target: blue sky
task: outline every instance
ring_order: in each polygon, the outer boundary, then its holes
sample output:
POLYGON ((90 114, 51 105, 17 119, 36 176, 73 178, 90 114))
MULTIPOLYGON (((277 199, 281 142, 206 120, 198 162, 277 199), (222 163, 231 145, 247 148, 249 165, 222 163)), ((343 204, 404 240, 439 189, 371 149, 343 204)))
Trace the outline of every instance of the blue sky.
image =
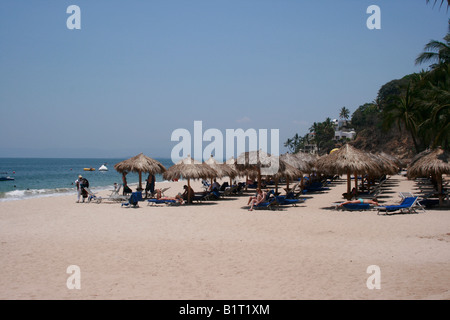
POLYGON ((280 145, 296 133, 304 135, 312 124, 329 118, 337 118, 341 107, 345 106, 352 112, 363 104, 374 100, 380 87, 387 82, 428 67, 414 65, 414 60, 430 39, 442 40, 448 29, 449 12, 420 0, 341 0, 306 1, 294 0, 231 0, 69 1, 4 1, 0 1, 0 108, 2 123, 0 127, 0 157, 127 157, 142 152, 153 157, 170 157, 171 150, 177 143, 170 140, 172 131, 179 128, 193 130, 194 120, 203 120, 203 129, 280 129, 280 145), (70 30, 66 27, 67 7, 73 4, 81 8, 81 30, 70 30), (365 24, 369 16, 365 11, 372 4, 381 8, 381 30, 369 30, 365 24))

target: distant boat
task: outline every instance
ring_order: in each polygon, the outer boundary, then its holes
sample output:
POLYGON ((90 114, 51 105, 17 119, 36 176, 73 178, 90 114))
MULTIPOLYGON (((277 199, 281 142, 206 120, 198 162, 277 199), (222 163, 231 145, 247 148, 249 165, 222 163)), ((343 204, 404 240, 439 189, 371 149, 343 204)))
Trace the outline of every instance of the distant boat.
MULTIPOLYGON (((9 176, 0 176, 0 181, 10 181, 15 180, 15 179, 9 176)), ((7 172, 0 172, 0 174, 4 174, 3 175, 7 174, 7 172)), ((15 173, 14 171, 13 173, 15 173)))
POLYGON ((106 163, 101 166, 100 167, 98 170, 101 171, 108 171, 108 168, 106 167, 106 163))
POLYGON ((84 168, 84 171, 95 171, 95 168, 91 168, 93 167, 89 168, 84 168))

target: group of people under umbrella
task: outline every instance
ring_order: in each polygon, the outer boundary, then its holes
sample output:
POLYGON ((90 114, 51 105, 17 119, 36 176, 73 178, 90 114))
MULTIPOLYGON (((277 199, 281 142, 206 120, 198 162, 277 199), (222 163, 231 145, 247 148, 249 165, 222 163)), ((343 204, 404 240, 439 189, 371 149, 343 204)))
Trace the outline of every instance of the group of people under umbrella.
MULTIPOLYGON (((150 177, 160 173, 167 180, 177 180, 182 178, 187 180, 187 200, 189 204, 194 195, 190 184, 191 180, 220 178, 229 177, 231 186, 231 180, 238 176, 255 178, 257 182, 257 187, 261 188, 263 176, 270 176, 278 189, 278 181, 284 179, 289 191, 289 182, 300 180, 303 187, 303 174, 314 172, 329 175, 336 175, 347 174, 347 194, 351 194, 351 175, 355 182, 354 190, 358 188, 358 176, 374 177, 396 174, 404 164, 393 156, 382 153, 376 155, 359 150, 347 143, 340 148, 334 150, 329 154, 320 157, 301 152, 293 154, 287 153, 280 156, 273 156, 261 150, 244 152, 235 159, 233 157, 223 163, 215 160, 213 156, 203 162, 198 161, 188 156, 167 169, 158 161, 142 154, 136 156, 118 163, 114 167, 122 176, 125 187, 127 173, 134 172, 139 174, 138 190, 142 190, 142 174, 148 173, 150 177)), ((417 155, 408 166, 408 178, 413 178, 421 176, 431 176, 438 181, 440 204, 442 206, 442 175, 450 174, 449 155, 447 151, 437 148, 417 155)), ((366 187, 370 188, 370 184, 366 187)))

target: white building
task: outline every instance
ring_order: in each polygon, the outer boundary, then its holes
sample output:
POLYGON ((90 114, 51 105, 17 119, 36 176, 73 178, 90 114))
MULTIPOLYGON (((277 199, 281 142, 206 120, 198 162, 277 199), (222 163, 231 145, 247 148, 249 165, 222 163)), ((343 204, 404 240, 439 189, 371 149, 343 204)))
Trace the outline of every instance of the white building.
POLYGON ((338 130, 336 130, 335 133, 335 140, 338 140, 343 138, 347 138, 351 140, 353 140, 356 134, 356 132, 352 129, 348 130, 350 131, 338 130))
POLYGON ((352 129, 343 129, 343 127, 347 125, 348 121, 342 119, 338 120, 333 118, 332 122, 334 123, 335 127, 335 138, 333 139, 338 140, 344 138, 349 138, 347 139, 353 140, 356 134, 356 132, 352 129))

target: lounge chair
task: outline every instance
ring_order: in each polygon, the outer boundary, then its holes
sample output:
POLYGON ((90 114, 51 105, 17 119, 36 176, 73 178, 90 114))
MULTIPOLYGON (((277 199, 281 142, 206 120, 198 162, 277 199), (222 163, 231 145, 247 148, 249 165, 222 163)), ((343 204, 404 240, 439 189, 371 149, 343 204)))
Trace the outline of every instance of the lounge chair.
POLYGON ((301 182, 299 182, 295 184, 290 188, 283 188, 286 192, 287 194, 291 192, 296 192, 297 187, 301 192, 301 182))
POLYGON ((194 200, 198 202, 208 200, 215 200, 220 199, 221 196, 218 190, 217 191, 216 189, 211 191, 199 194, 194 194, 194 195, 191 200, 194 201, 194 200))
MULTIPOLYGON (((285 197, 287 198, 285 199, 301 199, 300 197, 305 194, 306 194, 306 191, 303 191, 295 192, 291 190, 291 191, 288 192, 285 197)), ((303 198, 302 200, 304 201, 305 199, 303 198)))
POLYGON ((241 183, 239 183, 226 188, 224 191, 224 195, 235 195, 242 194, 242 189, 243 189, 245 184, 241 183))
POLYGON ((291 205, 295 206, 299 203, 301 203, 305 201, 304 199, 294 199, 286 198, 286 196, 276 196, 277 201, 279 205, 291 205))
POLYGON ((148 205, 160 204, 171 205, 180 205, 182 204, 180 201, 172 199, 159 199, 154 198, 146 200, 148 201, 148 205))
POLYGON ((262 202, 257 205, 254 205, 253 208, 258 210, 261 209, 269 209, 274 210, 279 204, 276 197, 271 197, 265 201, 262 202))
POLYGON ((84 187, 84 189, 88 194, 87 202, 90 203, 92 201, 93 201, 99 204, 103 200, 102 197, 98 196, 87 187, 84 187))
POLYGON ((361 211, 370 210, 374 208, 375 207, 371 204, 365 203, 347 203, 349 204, 344 204, 341 206, 340 207, 339 205, 335 208, 340 209, 352 211, 361 211))
POLYGON ((112 190, 110 195, 107 197, 101 199, 104 201, 111 201, 116 202, 125 201, 129 199, 129 196, 120 194, 120 191, 122 187, 122 185, 118 185, 118 186, 113 189, 115 190, 112 190))
POLYGON ((122 185, 119 185, 115 184, 114 189, 113 191, 112 189, 110 196, 120 195, 119 194, 119 193, 122 187, 122 185))
POLYGON ((159 189, 155 189, 153 193, 151 193, 149 198, 154 198, 157 194, 157 190, 160 190, 162 198, 163 197, 165 197, 165 194, 164 194, 168 189, 169 191, 170 187, 166 187, 166 188, 159 189))
POLYGON ((399 196, 403 199, 407 198, 408 197, 414 197, 414 195, 410 192, 399 192, 399 196))
POLYGON ((275 195, 275 194, 274 190, 270 190, 268 193, 268 197, 272 196, 276 198, 278 206, 279 205, 291 205, 296 206, 297 204, 305 201, 305 199, 303 199, 295 198, 293 192, 291 192, 286 195, 275 195))
POLYGON ((121 206, 127 206, 125 207, 133 206, 134 208, 139 207, 138 201, 143 201, 142 194, 142 192, 138 191, 136 192, 132 192, 131 196, 130 196, 128 201, 121 204, 121 206))
POLYGON ((209 189, 210 185, 206 180, 202 180, 202 184, 205 191, 209 189))
POLYGON ((418 197, 405 197, 400 204, 396 205, 379 206, 375 207, 378 211, 378 215, 381 211, 383 211, 387 214, 388 212, 392 213, 398 211, 402 212, 403 213, 416 213, 417 209, 421 210, 425 213, 425 210, 418 200, 418 197))
POLYGON ((256 189, 258 187, 258 183, 256 182, 255 182, 251 184, 246 184, 246 188, 249 189, 256 189))
POLYGON ((323 191, 330 190, 330 188, 325 186, 324 185, 323 183, 319 182, 312 182, 314 183, 309 184, 304 187, 304 191, 309 192, 319 192, 323 191))
POLYGON ((97 195, 91 190, 88 188, 84 188, 88 194, 88 202, 92 201, 97 203, 101 203, 103 201, 111 201, 116 202, 127 201, 129 198, 129 196, 120 195, 119 193, 120 189, 120 185, 119 187, 114 189, 110 195, 106 197, 102 197, 97 195))

